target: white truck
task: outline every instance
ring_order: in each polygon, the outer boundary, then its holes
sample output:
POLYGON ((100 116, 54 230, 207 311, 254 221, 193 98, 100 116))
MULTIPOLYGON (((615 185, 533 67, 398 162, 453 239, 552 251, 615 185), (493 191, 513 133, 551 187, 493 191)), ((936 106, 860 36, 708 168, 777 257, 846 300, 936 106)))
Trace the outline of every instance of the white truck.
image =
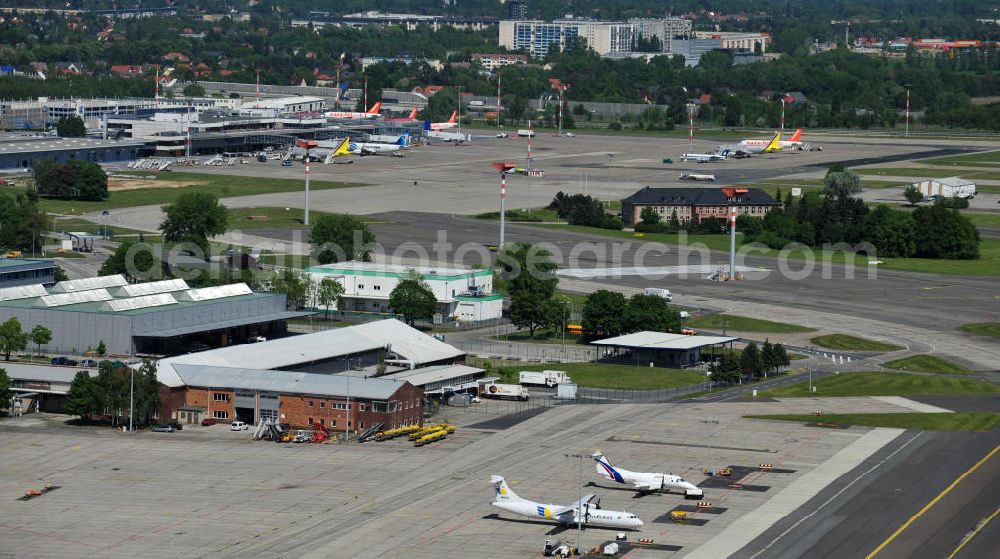
POLYGON ((519 374, 519 383, 522 385, 539 385, 549 387, 553 387, 562 384, 572 383, 571 378, 567 375, 565 371, 551 370, 544 370, 540 372, 536 371, 521 371, 519 374))
POLYGON ((529 393, 527 388, 516 384, 502 384, 492 383, 485 386, 481 394, 482 396, 495 399, 519 400, 524 401, 528 400, 529 393))
POLYGON ((534 130, 524 129, 519 129, 517 132, 518 137, 533 137, 536 135, 535 134, 534 130))
POLYGON ((663 298, 669 302, 672 301, 672 296, 671 292, 667 289, 659 288, 645 288, 644 293, 646 295, 658 296, 663 298))

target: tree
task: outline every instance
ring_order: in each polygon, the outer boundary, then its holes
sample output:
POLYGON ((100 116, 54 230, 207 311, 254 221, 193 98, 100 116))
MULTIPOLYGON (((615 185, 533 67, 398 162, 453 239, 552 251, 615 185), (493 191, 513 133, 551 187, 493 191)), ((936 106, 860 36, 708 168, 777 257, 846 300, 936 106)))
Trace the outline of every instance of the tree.
POLYGON ((630 298, 624 310, 624 333, 632 333, 642 331, 669 332, 677 332, 680 328, 680 314, 669 307, 665 298, 654 295, 636 294, 630 298))
POLYGON ((107 173, 96 163, 85 161, 73 161, 68 164, 73 168, 73 174, 75 186, 75 197, 80 200, 99 201, 107 199, 109 195, 107 173))
POLYGON ((100 340, 98 345, 95 351, 99 356, 103 356, 105 355, 107 350, 105 344, 103 340, 100 340))
POLYGON ((646 225, 656 225, 660 223, 661 219, 659 213, 651 206, 644 206, 640 213, 640 218, 642 223, 646 225))
POLYGON ((910 206, 914 206, 924 199, 924 195, 916 184, 911 184, 904 188, 903 195, 905 199, 906 199, 910 206))
POLYGON ((217 197, 207 192, 194 191, 181 194, 173 204, 163 207, 166 217, 160 226, 165 241, 177 243, 187 242, 197 245, 205 256, 209 253, 209 238, 223 233, 227 230, 228 216, 228 209, 219 203, 217 197))
POLYGON ((129 383, 110 361, 102 361, 99 365, 99 372, 95 384, 96 408, 98 413, 104 416, 111 416, 113 424, 117 425, 118 421, 121 417, 124 407, 128 404, 129 396, 129 383))
POLYGON ((133 422, 139 425, 148 425, 159 408, 161 403, 159 384, 156 374, 157 369, 155 360, 145 358, 140 366, 134 373, 134 409, 133 422))
POLYGON ((527 328, 533 338, 536 329, 551 325, 551 304, 558 281, 555 273, 557 266, 551 259, 551 254, 539 246, 524 242, 508 244, 499 252, 498 261, 501 271, 501 276, 506 283, 511 302, 510 309, 512 323, 519 328, 527 328))
POLYGON ((534 337, 536 329, 551 325, 552 312, 550 305, 552 301, 551 296, 540 289, 519 289, 511 292, 510 313, 510 319, 512 324, 519 329, 528 328, 530 337, 534 337))
POLYGON ((778 359, 773 346, 767 338, 761 348, 760 352, 762 369, 765 371, 775 370, 778 366, 778 359))
POLYGON ((424 283, 414 273, 411 276, 401 280, 390 294, 389 305, 395 313, 403 315, 404 319, 408 324, 413 325, 415 320, 431 318, 437 309, 437 300, 430 288, 424 283))
POLYGON ((86 136, 86 127, 83 119, 75 115, 65 117, 61 117, 57 123, 57 136, 64 138, 81 138, 86 136))
POLYGON ((191 83, 183 88, 183 95, 187 97, 205 97, 205 91, 204 87, 196 83, 191 83))
POLYGON ((584 339, 589 340, 619 336, 625 333, 625 322, 622 310, 626 308, 627 302, 623 293, 606 290, 598 290, 588 296, 582 312, 582 327, 584 339))
POLYGON ((310 242, 313 246, 313 255, 320 264, 325 264, 351 260, 370 261, 376 239, 375 235, 369 230, 366 223, 360 218, 345 214, 328 214, 321 217, 315 221, 310 232, 310 242))
POLYGON ((81 416, 82 417, 98 412, 97 391, 96 382, 87 371, 78 371, 73 380, 67 393, 65 409, 68 414, 81 416))
POLYGON ((979 259, 979 233, 975 226, 969 219, 958 212, 938 205, 928 206, 919 207, 912 212, 913 218, 916 225, 916 256, 926 258, 951 259, 979 259))
POLYGON ((28 335, 21 330, 21 325, 19 321, 15 316, 0 325, 0 350, 5 354, 5 360, 10 361, 11 356, 14 352, 23 350, 27 347, 28 335))
POLYGON ((65 271, 58 264, 54 268, 54 279, 56 282, 67 281, 69 278, 65 271))
POLYGON ((743 350, 740 356, 740 368, 743 374, 753 377, 760 376, 763 371, 763 363, 761 354, 756 343, 750 342, 743 350))
POLYGON ((0 408, 10 405, 12 399, 13 393, 11 390, 11 381, 5 369, 0 368, 0 408))
POLYGON ((98 164, 87 161, 72 161, 65 163, 58 163, 48 160, 42 160, 35 163, 32 168, 37 190, 40 195, 50 197, 76 199, 94 201, 105 200, 108 196, 107 174, 98 164))
POLYGON ((791 361, 789 356, 783 345, 779 343, 773 346, 773 351, 775 370, 776 374, 780 369, 782 367, 789 366, 791 361))
POLYGON ((727 354, 723 354, 719 358, 711 367, 711 379, 715 382, 730 384, 738 383, 742 377, 738 361, 727 354))
POLYGON ((98 272, 99 276, 115 275, 122 274, 130 281, 145 279, 156 276, 161 264, 152 251, 152 246, 133 240, 126 240, 121 242, 117 249, 102 265, 98 272))
POLYGON ((842 198, 848 198, 852 194, 861 190, 860 176, 850 170, 837 172, 828 172, 824 179, 824 194, 828 196, 834 196, 842 198))
POLYGON ((32 343, 36 343, 38 355, 41 355, 41 346, 46 345, 51 342, 52 336, 51 330, 41 325, 37 325, 30 331, 30 338, 32 343))
POLYGON ((310 291, 312 284, 311 280, 304 274, 290 269, 286 269, 277 273, 272 279, 271 292, 286 294, 286 305, 288 309, 295 310, 300 310, 304 308, 309 299, 310 291))
POLYGON ((345 290, 341 283, 331 278, 324 278, 320 283, 317 292, 317 298, 319 305, 324 307, 325 311, 324 318, 328 318, 328 315, 331 305, 340 308, 340 297, 344 294, 345 290))

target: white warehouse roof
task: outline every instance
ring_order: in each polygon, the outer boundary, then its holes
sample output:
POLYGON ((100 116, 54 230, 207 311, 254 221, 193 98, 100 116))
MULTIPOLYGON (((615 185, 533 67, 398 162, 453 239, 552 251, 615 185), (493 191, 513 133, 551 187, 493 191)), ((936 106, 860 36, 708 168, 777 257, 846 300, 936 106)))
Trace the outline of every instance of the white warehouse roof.
POLYGON ((177 364, 175 370, 184 385, 201 387, 222 388, 229 388, 237 390, 254 390, 284 393, 336 397, 343 397, 349 394, 353 398, 382 400, 390 398, 406 381, 375 377, 352 377, 344 375, 329 375, 298 372, 177 364))
POLYGON ((636 333, 590 342, 594 345, 648 349, 669 350, 686 350, 731 342, 740 339, 736 337, 720 336, 697 336, 649 331, 644 331, 636 333))
POLYGON ((158 361, 158 377, 161 383, 170 386, 180 386, 185 384, 173 369, 174 364, 240 368, 250 366, 257 370, 277 369, 334 358, 340 356, 377 350, 388 346, 391 352, 416 365, 460 357, 465 353, 395 319, 387 319, 354 326, 277 339, 259 343, 239 345, 168 358, 158 361))

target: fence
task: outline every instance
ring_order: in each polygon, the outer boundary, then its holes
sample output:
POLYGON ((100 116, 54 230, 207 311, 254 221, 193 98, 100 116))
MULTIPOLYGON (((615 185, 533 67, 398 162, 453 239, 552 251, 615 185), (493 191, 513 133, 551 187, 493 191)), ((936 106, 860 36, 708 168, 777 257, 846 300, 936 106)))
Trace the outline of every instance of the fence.
POLYGON ((475 341, 457 341, 448 343, 470 354, 486 359, 497 360, 507 360, 538 363, 581 362, 595 361, 599 357, 598 348, 573 345, 548 345, 542 344, 475 341))

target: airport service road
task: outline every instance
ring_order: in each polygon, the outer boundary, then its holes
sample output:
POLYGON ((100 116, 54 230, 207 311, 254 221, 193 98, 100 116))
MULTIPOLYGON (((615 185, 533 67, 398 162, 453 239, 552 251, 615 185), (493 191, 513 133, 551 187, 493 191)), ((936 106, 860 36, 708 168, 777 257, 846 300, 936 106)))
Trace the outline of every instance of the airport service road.
MULTIPOLYGON (((500 430, 467 427, 483 418, 464 409, 446 410, 460 426, 458 432, 441 443, 418 449, 403 440, 377 444, 286 445, 251 441, 249 432, 229 432, 224 426, 187 428, 179 433, 140 433, 130 436, 115 431, 68 428, 42 414, 4 421, 0 436, 5 458, 0 464, 0 553, 23 557, 391 557, 420 558, 485 556, 533 558, 553 530, 560 539, 573 541, 574 531, 501 513, 489 505, 493 497, 489 474, 503 474, 519 495, 542 501, 570 504, 581 491, 599 494, 603 508, 636 512, 647 524, 631 538, 653 538, 656 544, 680 547, 677 553, 642 551, 635 558, 681 556, 695 550, 811 472, 853 467, 868 455, 842 453, 875 431, 866 428, 824 429, 793 423, 742 419, 748 413, 803 413, 818 407, 829 413, 854 411, 899 412, 908 410, 873 398, 682 404, 562 405, 500 430), (686 501, 676 494, 639 497, 597 478, 588 455, 596 449, 635 469, 678 473, 700 484, 704 467, 748 466, 743 490, 709 486, 705 499, 726 510, 720 514, 693 513, 689 524, 673 524, 663 516, 686 501), (28 501, 17 500, 27 489, 49 483, 60 488, 28 501), (762 462, 788 472, 751 472, 762 462), (584 453, 582 483, 597 486, 581 487, 579 453, 584 453)), ((582 532, 585 549, 613 537, 614 530, 589 529, 582 532)), ((784 506, 806 501, 823 487, 784 496, 784 506)), ((754 537, 756 529, 741 530, 742 537, 754 537)))

